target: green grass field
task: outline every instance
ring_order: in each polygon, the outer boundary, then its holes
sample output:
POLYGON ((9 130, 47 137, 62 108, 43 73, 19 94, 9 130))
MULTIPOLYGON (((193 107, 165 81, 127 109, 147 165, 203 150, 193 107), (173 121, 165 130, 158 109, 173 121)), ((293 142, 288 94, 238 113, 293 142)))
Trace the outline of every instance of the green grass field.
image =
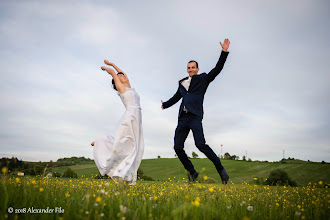
MULTIPOLYGON (((309 162, 294 161, 286 163, 258 162, 235 161, 231 160, 222 160, 222 164, 226 167, 230 176, 230 180, 236 184, 240 184, 245 182, 250 183, 254 183, 254 178, 263 179, 267 178, 272 170, 279 168, 285 170, 293 180, 297 182, 298 186, 307 186, 309 182, 314 183, 321 181, 330 184, 330 164, 325 164, 309 162)), ((187 178, 187 174, 178 158, 162 158, 160 159, 143 159, 140 167, 143 171, 145 176, 149 176, 156 180, 164 181, 175 177, 178 179, 187 178)), ((207 159, 191 159, 196 169, 200 174, 200 176, 207 176, 214 179, 220 183, 221 181, 219 176, 212 162, 207 159)), ((70 168, 76 172, 80 176, 91 177, 99 173, 94 163, 89 163, 89 164, 69 166, 70 168)), ((63 174, 67 167, 59 167, 57 168, 53 168, 52 170, 63 174)))
POLYGON ((0 219, 98 219, 118 219, 122 220, 135 219, 187 219, 191 220, 210 219, 237 219, 242 220, 263 219, 329 219, 329 188, 322 188, 323 183, 311 184, 305 187, 265 186, 245 184, 229 184, 225 186, 221 184, 203 184, 199 183, 189 184, 178 178, 169 179, 165 181, 159 181, 150 182, 138 181, 135 186, 120 184, 107 180, 98 180, 90 178, 80 178, 72 179, 64 178, 16 177, 0 174, 0 193, 1 197, 0 204, 0 219))

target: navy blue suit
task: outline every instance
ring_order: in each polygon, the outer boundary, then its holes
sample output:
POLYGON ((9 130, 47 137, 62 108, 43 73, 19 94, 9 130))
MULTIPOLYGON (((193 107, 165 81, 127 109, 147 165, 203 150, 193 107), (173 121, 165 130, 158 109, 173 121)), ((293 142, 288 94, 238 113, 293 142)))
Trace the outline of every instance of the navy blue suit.
POLYGON ((175 151, 186 170, 187 170, 192 174, 196 172, 191 162, 188 158, 184 150, 184 143, 188 135, 190 130, 192 130, 196 147, 208 157, 214 164, 219 174, 223 168, 221 164, 220 160, 210 147, 206 144, 204 136, 202 123, 203 113, 203 106, 204 96, 209 85, 221 71, 229 53, 222 51, 219 59, 216 65, 208 74, 204 73, 192 76, 192 77, 188 91, 182 86, 181 82, 189 77, 187 77, 179 81, 179 86, 177 91, 172 98, 163 103, 163 109, 168 108, 175 104, 182 98, 182 100, 179 111, 178 120, 178 125, 175 132, 174 143, 174 147, 175 151), (188 112, 183 111, 184 107, 188 112))

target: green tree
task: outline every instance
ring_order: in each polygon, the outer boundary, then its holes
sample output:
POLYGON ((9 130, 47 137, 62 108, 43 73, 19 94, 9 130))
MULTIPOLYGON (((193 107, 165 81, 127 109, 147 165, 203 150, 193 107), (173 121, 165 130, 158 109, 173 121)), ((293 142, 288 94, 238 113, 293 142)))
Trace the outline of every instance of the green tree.
POLYGON ((194 158, 198 158, 198 154, 197 154, 194 152, 192 152, 192 157, 194 158))
POLYGON ((231 159, 231 156, 227 151, 224 155, 224 159, 231 159))
POLYGON ((239 156, 235 155, 233 155, 229 158, 232 160, 239 160, 239 156))

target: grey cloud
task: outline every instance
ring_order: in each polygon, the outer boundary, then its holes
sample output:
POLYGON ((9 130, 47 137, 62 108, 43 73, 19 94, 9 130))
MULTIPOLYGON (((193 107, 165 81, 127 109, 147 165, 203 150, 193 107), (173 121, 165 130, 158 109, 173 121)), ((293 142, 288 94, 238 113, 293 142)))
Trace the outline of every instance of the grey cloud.
MULTIPOLYGON (((199 60, 200 72, 207 72, 213 68, 221 50, 219 41, 227 37, 231 39, 230 54, 223 71, 210 86, 205 97, 204 133, 207 141, 216 153, 220 153, 220 144, 224 144, 225 151, 241 156, 248 150, 248 158, 264 160, 280 160, 284 147, 288 156, 304 159, 329 161, 329 105, 327 101, 330 93, 328 85, 329 77, 329 30, 327 26, 329 4, 324 1, 315 2, 309 1, 272 2, 252 1, 242 7, 235 2, 227 3, 212 1, 192 4, 188 1, 170 2, 139 1, 128 4, 124 2, 108 3, 100 1, 98 5, 84 0, 78 5, 70 1, 31 1, 27 2, 2 2, 0 19, 1 49, 0 99, 3 104, 0 108, 2 129, 0 129, 1 155, 20 155, 28 160, 54 159, 65 156, 92 156, 89 144, 96 135, 112 132, 124 110, 120 99, 110 87, 110 77, 100 70, 104 58, 111 60, 127 72, 132 84, 140 94, 142 104, 146 147, 144 158, 160 156, 173 157, 173 136, 177 121, 178 104, 164 111, 160 110, 160 100, 169 98, 176 92, 178 80, 186 76, 186 62, 191 59, 199 60)), ((197 152, 191 133, 186 142, 187 153, 197 152)))

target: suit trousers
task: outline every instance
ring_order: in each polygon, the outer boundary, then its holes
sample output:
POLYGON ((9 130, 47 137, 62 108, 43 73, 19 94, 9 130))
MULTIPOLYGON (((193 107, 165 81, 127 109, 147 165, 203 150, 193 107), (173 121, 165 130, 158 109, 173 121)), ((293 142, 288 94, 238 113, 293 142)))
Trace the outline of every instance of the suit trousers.
POLYGON ((193 165, 189 159, 187 155, 184 150, 184 143, 191 129, 192 130, 195 143, 196 147, 203 153, 205 154, 207 158, 211 160, 216 168, 219 174, 224 169, 219 158, 210 147, 206 144, 204 136, 202 122, 202 118, 189 112, 182 112, 179 118, 177 127, 175 131, 174 144, 174 149, 178 157, 186 170, 192 174, 196 172, 193 165))

